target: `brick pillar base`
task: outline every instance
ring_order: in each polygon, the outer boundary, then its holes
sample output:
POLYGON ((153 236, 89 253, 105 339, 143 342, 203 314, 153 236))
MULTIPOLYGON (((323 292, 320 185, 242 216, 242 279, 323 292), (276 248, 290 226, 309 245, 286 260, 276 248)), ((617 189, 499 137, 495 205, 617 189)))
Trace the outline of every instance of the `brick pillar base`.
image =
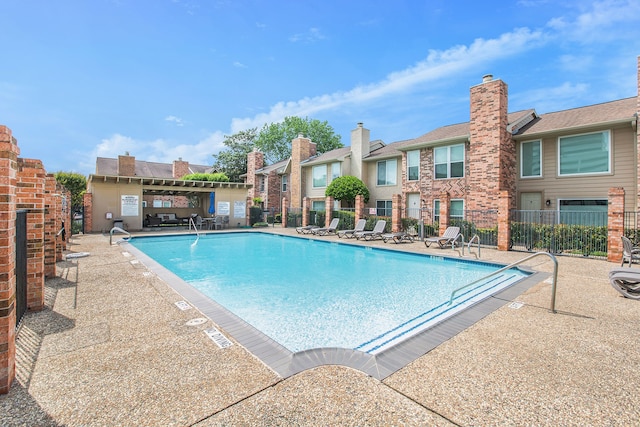
POLYGON ((621 262, 623 251, 621 238, 624 234, 624 211, 625 207, 624 200, 625 192, 623 188, 619 187, 614 187, 609 189, 608 194, 608 239, 607 249, 608 253, 607 260, 611 262, 621 262))
POLYGON ((356 195, 355 202, 355 220, 354 224, 359 220, 364 218, 364 204, 365 206, 364 197, 361 195, 356 195))
POLYGON ((330 196, 327 196, 325 200, 325 227, 329 227, 333 217, 334 203, 334 198, 330 196))
POLYGON ((306 226, 309 225, 309 200, 308 196, 303 198, 302 207, 302 226, 306 226))
POLYGON ((283 196, 281 207, 281 223, 283 228, 286 228, 288 223, 288 207, 287 198, 283 196))
POLYGON ((508 251, 510 248, 510 223, 509 218, 511 202, 510 192, 504 190, 499 192, 498 209, 498 250, 503 251, 508 251))
POLYGON ((447 192, 442 192, 440 195, 440 209, 439 232, 439 236, 443 235, 449 225, 450 198, 450 194, 447 192))
POLYGON ((92 232, 93 228, 93 213, 92 208, 93 198, 91 193, 85 193, 83 196, 83 218, 84 226, 83 233, 92 232))
POLYGON ((402 212, 402 194, 393 194, 392 197, 392 232, 399 232, 402 228, 401 220, 402 212))

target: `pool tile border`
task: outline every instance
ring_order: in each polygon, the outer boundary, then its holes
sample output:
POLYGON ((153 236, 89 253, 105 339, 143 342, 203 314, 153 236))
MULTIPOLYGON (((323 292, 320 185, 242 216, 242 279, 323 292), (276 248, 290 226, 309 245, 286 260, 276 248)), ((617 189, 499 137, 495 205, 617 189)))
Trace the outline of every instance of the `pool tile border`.
POLYGON ((121 242, 124 247, 170 287, 221 328, 227 334, 280 376, 286 378, 306 370, 325 365, 340 365, 359 370, 376 379, 382 380, 417 359, 511 301, 534 285, 546 279, 550 273, 536 272, 505 289, 499 291, 472 306, 405 340, 388 349, 374 355, 351 349, 330 347, 306 350, 294 353, 289 350, 202 293, 139 250, 126 242, 121 242))

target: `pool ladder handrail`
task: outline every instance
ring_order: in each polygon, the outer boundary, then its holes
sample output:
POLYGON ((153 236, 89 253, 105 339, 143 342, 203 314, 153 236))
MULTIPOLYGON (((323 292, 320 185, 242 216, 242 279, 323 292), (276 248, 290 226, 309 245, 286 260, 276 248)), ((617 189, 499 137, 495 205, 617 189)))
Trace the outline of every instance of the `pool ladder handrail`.
POLYGON ((548 252, 536 252, 524 258, 512 263, 489 274, 466 285, 456 289, 451 294, 448 306, 452 304, 455 294, 460 291, 476 284, 493 276, 516 266, 537 256, 544 255, 550 257, 554 264, 552 287, 551 307, 550 311, 553 313, 557 312, 555 308, 557 282, 558 268, 558 262, 556 257, 552 254, 548 252))
POLYGON ((112 241, 113 233, 116 231, 127 235, 127 237, 122 240, 127 240, 131 238, 131 234, 125 230, 119 227, 115 226, 110 230, 110 245, 112 245, 112 241))
MULTIPOLYGON (((474 255, 477 260, 480 256, 480 241, 479 237, 476 233, 467 244, 468 250, 470 254, 474 255), (471 250, 471 246, 474 241, 477 241, 478 251, 477 254, 471 250)), ((461 258, 465 255, 464 251, 465 245, 464 237, 461 232, 456 237, 451 243, 452 249, 456 251, 461 258), (461 251, 456 248, 456 244, 459 239, 461 242, 461 251)))
POLYGON ((192 224, 197 236, 196 240, 192 243, 192 246, 195 246, 199 240, 200 234, 194 221, 193 217, 190 217, 189 220, 189 232, 191 229, 192 224))

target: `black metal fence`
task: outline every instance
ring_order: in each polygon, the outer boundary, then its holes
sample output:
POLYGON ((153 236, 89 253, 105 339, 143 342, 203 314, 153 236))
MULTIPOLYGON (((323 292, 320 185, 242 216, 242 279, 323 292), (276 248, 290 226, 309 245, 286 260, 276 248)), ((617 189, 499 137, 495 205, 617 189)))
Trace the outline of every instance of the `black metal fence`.
POLYGON ((15 244, 15 264, 16 286, 16 328, 18 327, 23 316, 27 309, 27 211, 17 210, 15 244))
POLYGON ((449 226, 456 226, 460 227, 460 232, 464 238, 464 242, 469 242, 477 235, 482 246, 497 247, 498 225, 498 210, 468 210, 464 212, 462 217, 449 217, 449 226))
POLYGON ((607 258, 607 227, 608 219, 607 212, 564 211, 546 210, 515 210, 510 212, 511 250, 546 251, 556 254, 579 256, 587 256, 597 258, 607 258))

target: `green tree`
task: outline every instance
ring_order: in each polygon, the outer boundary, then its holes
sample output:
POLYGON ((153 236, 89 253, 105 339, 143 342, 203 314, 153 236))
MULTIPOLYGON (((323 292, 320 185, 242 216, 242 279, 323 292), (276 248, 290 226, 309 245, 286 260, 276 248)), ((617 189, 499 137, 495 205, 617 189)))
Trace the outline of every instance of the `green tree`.
POLYGON ((198 181, 226 182, 230 181, 229 177, 223 172, 219 172, 215 173, 194 173, 185 175, 181 179, 185 180, 198 181))
POLYGON ((83 197, 86 191, 87 181, 85 176, 74 172, 64 172, 60 171, 53 174, 57 182, 64 186, 67 190, 71 192, 71 210, 77 210, 83 207, 83 197))
POLYGON ((231 182, 241 182, 240 175, 246 173, 247 169, 247 154, 254 150, 257 133, 257 127, 243 131, 241 131, 229 136, 225 136, 223 143, 226 148, 222 150, 217 154, 213 154, 214 160, 213 167, 217 170, 224 172, 228 177, 231 182))
POLYGON ((368 189, 365 184, 361 180, 354 176, 347 176, 336 177, 329 185, 325 192, 325 196, 329 196, 335 199, 346 203, 348 207, 354 207, 355 203, 355 199, 357 195, 363 196, 365 203, 369 201, 370 194, 368 189))
POLYGON ((290 157, 291 153, 291 141, 296 138, 301 134, 308 138, 313 142, 317 144, 317 153, 324 153, 334 149, 343 147, 340 135, 335 134, 334 129, 329 125, 327 121, 322 122, 316 119, 302 118, 294 116, 289 117, 285 117, 283 121, 278 123, 265 124, 257 136, 255 143, 256 147, 264 153, 266 161, 271 164, 290 157))

